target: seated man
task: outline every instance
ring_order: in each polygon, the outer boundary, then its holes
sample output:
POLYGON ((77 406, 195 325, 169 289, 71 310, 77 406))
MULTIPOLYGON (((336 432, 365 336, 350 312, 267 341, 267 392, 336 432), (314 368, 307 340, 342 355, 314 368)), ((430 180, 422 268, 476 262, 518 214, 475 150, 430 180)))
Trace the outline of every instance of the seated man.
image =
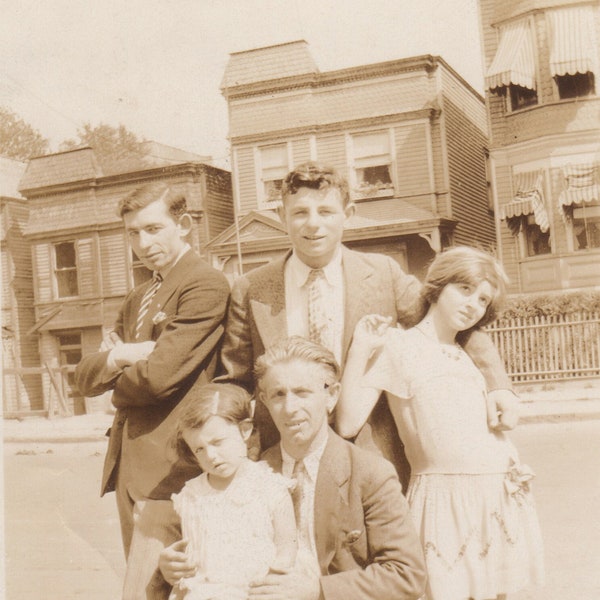
MULTIPOLYGON (((270 572, 262 581, 254 582, 249 591, 249 600, 268 598, 273 600, 366 599, 416 599, 423 595, 426 577, 422 550, 408 513, 408 507, 394 469, 387 461, 342 439, 328 427, 328 418, 336 404, 340 389, 340 369, 332 353, 324 347, 299 337, 291 337, 272 346, 256 362, 258 396, 269 412, 280 435, 280 442, 265 452, 263 457, 274 470, 296 479, 296 485, 292 493, 298 530, 299 550, 295 568, 270 572)), ((161 554, 160 569, 171 584, 192 573, 181 542, 168 548, 161 554)))

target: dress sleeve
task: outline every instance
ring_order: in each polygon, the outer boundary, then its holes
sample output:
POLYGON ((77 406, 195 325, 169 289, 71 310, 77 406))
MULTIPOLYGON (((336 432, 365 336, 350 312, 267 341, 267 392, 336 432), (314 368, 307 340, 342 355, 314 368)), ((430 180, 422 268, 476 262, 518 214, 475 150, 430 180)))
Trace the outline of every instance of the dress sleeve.
POLYGON ((410 398, 408 374, 410 370, 408 366, 407 346, 405 332, 399 329, 395 328, 387 331, 386 340, 382 348, 370 361, 361 382, 361 387, 373 388, 388 392, 400 398, 410 398))

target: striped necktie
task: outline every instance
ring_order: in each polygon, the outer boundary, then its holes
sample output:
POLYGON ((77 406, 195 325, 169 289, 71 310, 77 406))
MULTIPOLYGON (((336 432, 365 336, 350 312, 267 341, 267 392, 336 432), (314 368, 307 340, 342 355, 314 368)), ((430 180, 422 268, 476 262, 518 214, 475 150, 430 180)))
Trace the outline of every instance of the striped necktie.
POLYGON ((139 339, 141 329, 153 298, 162 283, 162 278, 159 273, 155 273, 148 288, 145 293, 140 304, 137 318, 135 334, 135 340, 139 339))
POLYGON ((323 345, 331 350, 330 328, 325 305, 326 303, 321 286, 325 283, 325 275, 322 269, 312 269, 309 274, 306 283, 308 295, 308 315, 309 339, 314 342, 323 345))
POLYGON ((292 473, 292 479, 295 483, 291 493, 293 503, 299 542, 300 544, 309 545, 309 534, 307 524, 306 516, 303 509, 303 504, 305 501, 305 479, 307 475, 303 460, 297 460, 294 465, 292 473))

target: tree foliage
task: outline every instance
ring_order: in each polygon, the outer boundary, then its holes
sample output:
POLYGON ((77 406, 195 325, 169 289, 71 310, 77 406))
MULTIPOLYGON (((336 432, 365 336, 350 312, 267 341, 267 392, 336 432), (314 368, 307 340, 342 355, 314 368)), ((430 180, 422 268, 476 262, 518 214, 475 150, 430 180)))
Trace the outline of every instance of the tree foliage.
POLYGON ((32 157, 41 155, 47 153, 49 149, 49 143, 47 139, 10 109, 0 106, 0 154, 12 158, 20 160, 27 160, 32 157))
POLYGON ((144 139, 139 138, 122 124, 116 127, 103 123, 93 126, 89 121, 77 129, 77 139, 67 139, 60 145, 60 149, 64 151, 86 146, 91 147, 100 163, 105 174, 132 170, 144 166, 144 159, 147 153, 144 148, 144 139))

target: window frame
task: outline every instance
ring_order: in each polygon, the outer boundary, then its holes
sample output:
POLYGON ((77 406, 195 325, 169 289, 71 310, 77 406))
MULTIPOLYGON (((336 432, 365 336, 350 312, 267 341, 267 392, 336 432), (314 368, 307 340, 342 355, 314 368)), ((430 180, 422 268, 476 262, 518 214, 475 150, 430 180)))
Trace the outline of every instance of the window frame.
POLYGON ((584 74, 580 73, 572 74, 557 75, 553 77, 554 94, 556 99, 559 101, 563 101, 567 102, 582 99, 593 97, 597 95, 596 90, 596 85, 597 87, 595 72, 589 71, 584 74), (589 92, 584 94, 577 94, 570 96, 561 96, 561 88, 560 81, 574 81, 578 76, 583 77, 588 76, 589 86, 589 92))
POLYGON ((570 219, 570 236, 574 252, 581 252, 592 251, 600 249, 600 201, 594 202, 584 202, 580 204, 572 204, 572 215, 570 219), (594 216, 594 222, 598 222, 598 244, 590 246, 589 243, 589 236, 588 232, 589 228, 587 224, 588 220, 585 214, 586 210, 588 210, 593 207, 598 214, 594 216), (576 217, 578 211, 582 211, 583 215, 583 219, 577 219, 578 220, 584 220, 584 230, 586 233, 586 240, 588 240, 586 247, 578 247, 577 235, 575 229, 576 225, 576 217))
POLYGON ((282 181, 290 170, 290 166, 292 163, 291 142, 287 141, 256 145, 254 149, 256 171, 256 191, 259 209, 274 209, 280 206, 282 201, 281 192, 277 195, 267 195, 266 183, 280 180, 282 181), (281 147, 282 154, 285 154, 285 161, 278 165, 265 167, 264 164, 263 150, 276 148, 281 147), (266 168, 276 172, 278 168, 283 177, 264 178, 266 168))
MULTIPOLYGON (((76 240, 71 239, 69 240, 63 240, 52 242, 52 257, 53 279, 54 294, 56 299, 61 299, 76 298, 80 296, 79 267, 78 245, 76 240), (58 254, 58 246, 72 244, 75 259, 73 266, 59 267, 58 254), (76 287, 75 294, 70 293, 66 294, 61 294, 61 283, 63 279, 60 275, 67 273, 67 274, 75 272, 75 285, 76 287)), ((69 278, 66 277, 67 285, 69 284, 69 278)))
POLYGON ((349 172, 350 194, 353 201, 366 201, 374 199, 394 197, 397 190, 395 141, 393 128, 379 128, 349 132, 346 137, 347 152, 349 157, 349 172), (361 137, 373 136, 377 134, 387 137, 387 153, 373 154, 364 154, 357 157, 357 151, 356 140, 361 137), (359 184, 358 170, 363 169, 380 167, 387 166, 390 183, 384 183, 378 188, 376 183, 363 186, 359 184), (385 157, 389 159, 373 165, 378 157, 385 157))

